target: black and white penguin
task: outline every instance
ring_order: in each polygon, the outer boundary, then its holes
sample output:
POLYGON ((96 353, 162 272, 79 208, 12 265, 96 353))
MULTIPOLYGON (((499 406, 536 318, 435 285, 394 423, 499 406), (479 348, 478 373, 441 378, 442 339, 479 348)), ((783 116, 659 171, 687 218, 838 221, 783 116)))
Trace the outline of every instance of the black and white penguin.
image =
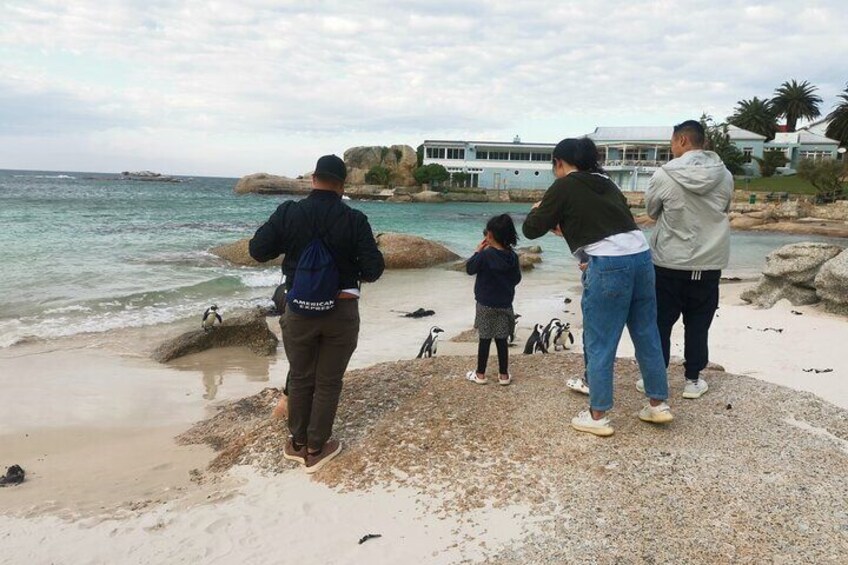
POLYGON ((517 320, 522 316, 519 314, 514 314, 512 322, 510 328, 510 332, 508 338, 508 344, 512 345, 515 340, 515 332, 517 324, 517 320))
POLYGON ((202 328, 204 331, 208 331, 222 323, 222 317, 218 312, 218 308, 216 305, 212 305, 204 312, 202 320, 202 328))
POLYGON ((537 352, 547 353, 547 349, 542 339, 542 334, 544 331, 544 327, 540 324, 536 324, 533 331, 525 345, 524 354, 533 354, 537 352))
POLYGON ((550 349, 552 336, 563 324, 559 318, 552 318, 549 323, 545 326, 541 335, 541 339, 545 346, 546 351, 550 349))
POLYGON ((425 340, 416 358, 429 358, 435 356, 437 352, 437 342, 439 334, 444 332, 444 330, 437 326, 433 326, 430 330, 428 337, 425 340))
POLYGON ((574 337, 570 329, 570 323, 563 324, 560 324, 553 336, 554 351, 561 351, 570 349, 570 346, 574 344, 574 337))

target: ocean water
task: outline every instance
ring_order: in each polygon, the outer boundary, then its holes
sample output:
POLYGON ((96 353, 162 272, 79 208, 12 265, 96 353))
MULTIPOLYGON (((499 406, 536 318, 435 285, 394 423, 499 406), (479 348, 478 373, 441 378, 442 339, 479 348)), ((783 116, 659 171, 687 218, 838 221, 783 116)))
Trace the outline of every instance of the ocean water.
MULTIPOLYGON (((207 252, 210 247, 250 236, 286 196, 234 195, 232 189, 237 179, 197 177, 182 183, 161 183, 118 180, 114 175, 64 172, 0 171, 0 250, 0 348, 30 338, 52 338, 125 327, 139 327, 199 316, 210 303, 216 303, 224 310, 266 303, 280 276, 279 268, 253 269, 228 266, 207 252)), ((474 251, 488 216, 510 212, 519 225, 530 207, 525 204, 400 204, 350 201, 369 216, 374 230, 405 232, 440 241, 464 257, 474 251)), ((731 273, 746 276, 760 271, 767 253, 785 244, 817 237, 734 232, 731 273)), ((564 280, 578 278, 563 241, 548 235, 539 242, 545 250, 541 271, 563 273, 564 280)))

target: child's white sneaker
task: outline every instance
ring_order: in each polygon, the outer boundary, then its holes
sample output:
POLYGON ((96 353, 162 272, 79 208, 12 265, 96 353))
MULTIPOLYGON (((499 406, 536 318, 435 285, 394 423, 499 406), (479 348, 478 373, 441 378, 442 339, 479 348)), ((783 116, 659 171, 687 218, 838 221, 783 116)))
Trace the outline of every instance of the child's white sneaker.
POLYGON ((582 378, 578 377, 572 377, 566 381, 566 386, 571 389, 582 394, 589 395, 590 391, 588 383, 582 378))
POLYGON ((484 385, 488 383, 488 380, 484 377, 480 378, 475 371, 468 371, 466 374, 466 379, 472 382, 477 384, 484 385))
POLYGON ((636 387, 637 391, 643 394, 644 394, 645 390, 644 385, 644 380, 640 378, 636 383, 636 387))
POLYGON ((695 399, 699 398, 708 391, 709 387, 707 383, 703 378, 700 378, 696 381, 687 379, 682 396, 687 399, 695 399))

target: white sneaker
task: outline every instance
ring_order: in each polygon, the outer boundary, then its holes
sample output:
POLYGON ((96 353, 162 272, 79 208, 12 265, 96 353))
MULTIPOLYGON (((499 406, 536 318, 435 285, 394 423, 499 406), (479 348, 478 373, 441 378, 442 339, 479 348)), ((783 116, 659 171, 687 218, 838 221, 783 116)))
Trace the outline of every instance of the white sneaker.
POLYGON ((566 386, 571 389, 582 394, 589 395, 590 391, 588 383, 582 378, 578 377, 572 377, 566 381, 566 386))
POLYGON ((639 379, 636 383, 636 387, 637 391, 643 394, 644 394, 645 390, 644 385, 644 381, 643 379, 639 379))
POLYGON ((696 381, 692 381, 687 379, 682 396, 687 399, 695 399, 699 398, 709 390, 709 387, 707 383, 704 379, 700 378, 696 381))
POLYGON ((598 420, 593 419, 590 409, 580 412, 576 417, 572 418, 571 423, 572 427, 576 430, 593 434, 598 436, 605 437, 613 435, 614 429, 612 428, 610 419, 606 416, 598 420))
POLYGON ((661 424, 670 422, 674 419, 669 406, 667 403, 663 402, 657 406, 646 405, 639 413, 639 419, 646 422, 661 424))

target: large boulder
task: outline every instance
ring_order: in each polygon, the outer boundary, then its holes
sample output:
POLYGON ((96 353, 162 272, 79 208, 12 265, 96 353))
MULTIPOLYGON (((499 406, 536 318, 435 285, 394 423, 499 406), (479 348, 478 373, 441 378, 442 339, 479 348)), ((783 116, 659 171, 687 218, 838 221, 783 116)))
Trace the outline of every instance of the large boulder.
POLYGON ((259 310, 255 310, 230 317, 225 316, 222 324, 208 331, 200 329, 188 332, 161 344, 153 351, 152 355, 155 360, 164 363, 183 356, 216 348, 240 346, 246 347, 258 355, 273 355, 277 350, 278 338, 267 326, 264 313, 259 310))
POLYGON ((348 170, 347 184, 352 185, 365 184, 365 176, 374 165, 382 165, 391 171, 392 175, 391 184, 398 186, 413 186, 416 182, 412 173, 417 167, 417 154, 412 147, 405 145, 393 145, 389 147, 379 146, 363 146, 350 148, 344 152, 344 160, 348 170))
POLYGON ((378 233, 376 237, 378 247, 383 254, 387 269, 411 269, 432 267, 458 260, 459 256, 442 245, 423 238, 406 234, 394 233, 378 233))
POLYGON ((249 244, 250 238, 245 238, 232 243, 214 247, 208 251, 213 254, 228 262, 238 266, 256 267, 265 266, 280 266, 283 260, 283 256, 264 263, 259 263, 252 258, 249 253, 249 244))
POLYGON ((778 301, 785 298, 795 305, 813 304, 819 301, 816 291, 816 277, 823 265, 841 253, 842 247, 823 243, 806 242, 783 246, 766 257, 766 267, 757 286, 744 292, 741 296, 742 300, 768 309, 778 301))
POLYGON ((241 178, 237 183, 234 189, 235 194, 259 193, 257 194, 281 194, 306 193, 310 191, 312 187, 311 179, 296 179, 264 173, 255 173, 241 178))
POLYGON ((816 293, 828 311, 848 315, 848 249, 822 265, 815 279, 816 293))

